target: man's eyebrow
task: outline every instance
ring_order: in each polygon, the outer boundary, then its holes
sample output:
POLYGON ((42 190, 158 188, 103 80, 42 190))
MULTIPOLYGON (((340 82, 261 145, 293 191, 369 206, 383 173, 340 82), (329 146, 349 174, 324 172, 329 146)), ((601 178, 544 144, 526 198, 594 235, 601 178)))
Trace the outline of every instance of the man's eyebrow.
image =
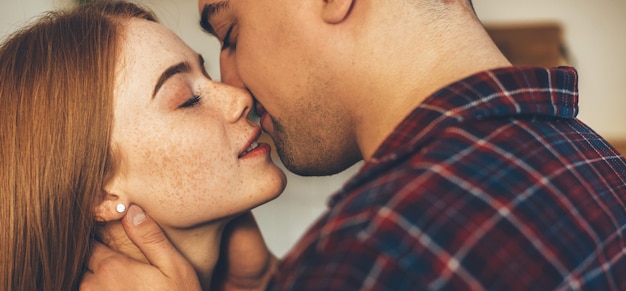
POLYGON ((153 100, 159 90, 168 79, 173 76, 179 73, 189 72, 190 70, 190 65, 186 62, 182 62, 168 68, 162 73, 157 82, 155 86, 155 88, 152 96, 153 100))
POLYGON ((204 5, 201 14, 200 26, 206 31, 211 34, 217 35, 215 30, 213 26, 212 26, 210 22, 211 18, 217 14, 224 9, 229 7, 229 0, 223 0, 221 1, 204 5))

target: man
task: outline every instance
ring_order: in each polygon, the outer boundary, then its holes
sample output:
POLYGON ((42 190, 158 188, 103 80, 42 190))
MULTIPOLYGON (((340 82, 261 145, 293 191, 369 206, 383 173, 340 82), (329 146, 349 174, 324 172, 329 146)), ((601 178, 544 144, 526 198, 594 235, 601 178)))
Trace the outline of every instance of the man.
MULTIPOLYGON (((365 166, 329 201, 329 209, 277 266, 267 253, 255 228, 249 224, 234 225, 228 246, 223 288, 265 288, 285 290, 386 290, 441 289, 537 290, 564 289, 626 290, 626 264, 624 230, 626 223, 626 161, 598 135, 575 118, 578 111, 577 75, 573 68, 514 68, 489 39, 468 0, 323 0, 299 1, 279 0, 199 0, 203 27, 222 41, 221 64, 223 82, 248 89, 257 100, 262 127, 271 136, 285 165, 299 175, 326 175, 339 172, 363 158, 365 166)), ((139 224, 126 223, 127 230, 159 269, 144 265, 153 284, 178 288, 194 280, 191 274, 177 274, 175 265, 184 265, 149 218, 139 214, 139 224)), ((114 253, 94 258, 89 266, 99 278, 134 279, 119 275, 129 271, 134 264, 120 265, 114 253), (115 273, 116 265, 124 270, 115 273)))

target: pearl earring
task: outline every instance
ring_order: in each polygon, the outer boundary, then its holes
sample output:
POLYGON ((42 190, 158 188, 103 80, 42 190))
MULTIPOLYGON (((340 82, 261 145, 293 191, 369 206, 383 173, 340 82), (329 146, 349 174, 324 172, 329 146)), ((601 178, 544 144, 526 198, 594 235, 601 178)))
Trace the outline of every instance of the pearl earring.
POLYGON ((126 209, 126 206, 122 203, 120 203, 116 205, 116 211, 119 213, 124 213, 126 209))

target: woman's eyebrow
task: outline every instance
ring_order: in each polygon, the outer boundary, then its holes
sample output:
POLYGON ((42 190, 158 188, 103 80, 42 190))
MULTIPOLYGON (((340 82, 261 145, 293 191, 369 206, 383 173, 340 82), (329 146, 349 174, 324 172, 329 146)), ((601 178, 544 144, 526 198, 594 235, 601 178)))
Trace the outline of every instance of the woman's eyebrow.
POLYGON ((186 62, 182 62, 171 66, 164 71, 159 78, 155 86, 152 98, 153 100, 156 95, 158 91, 167 80, 171 77, 179 73, 189 72, 190 70, 190 65, 186 62))
POLYGON ((219 13, 225 9, 229 7, 229 2, 230 1, 226 0, 221 1, 204 5, 201 15, 200 26, 206 31, 211 34, 216 35, 216 32, 214 28, 211 24, 211 19, 219 13))

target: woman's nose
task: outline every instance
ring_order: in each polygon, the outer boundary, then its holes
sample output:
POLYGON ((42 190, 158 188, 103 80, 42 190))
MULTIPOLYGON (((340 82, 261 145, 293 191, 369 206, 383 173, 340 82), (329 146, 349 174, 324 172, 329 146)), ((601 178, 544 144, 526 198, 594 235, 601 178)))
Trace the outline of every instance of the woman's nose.
POLYGON ((229 100, 226 111, 226 115, 225 116, 228 122, 234 123, 247 118, 251 111, 254 105, 253 100, 250 94, 245 90, 238 88, 231 87, 227 85, 221 84, 221 85, 229 88, 226 93, 227 94, 226 98, 229 100))

